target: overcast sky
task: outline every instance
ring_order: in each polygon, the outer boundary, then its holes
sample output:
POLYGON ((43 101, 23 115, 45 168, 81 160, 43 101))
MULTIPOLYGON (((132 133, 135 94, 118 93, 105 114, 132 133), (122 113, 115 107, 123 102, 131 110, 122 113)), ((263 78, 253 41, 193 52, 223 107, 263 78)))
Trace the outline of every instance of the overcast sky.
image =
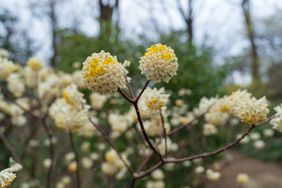
MULTIPOLYGON (((209 43, 214 45, 219 51, 226 50, 230 54, 240 51, 243 47, 247 45, 246 41, 244 40, 243 19, 241 15, 240 0, 194 0, 195 4, 195 37, 197 43, 202 43, 208 39, 209 43)), ((124 32, 127 37, 133 37, 139 34, 144 34, 148 37, 155 38, 155 29, 152 24, 152 19, 156 22, 159 28, 164 31, 174 30, 184 28, 184 24, 177 9, 176 0, 121 0, 121 26, 124 32)), ((35 40, 40 47, 37 56, 46 59, 50 56, 50 44, 48 23, 46 19, 34 19, 29 8, 31 7, 35 10, 28 2, 33 1, 40 5, 46 0, 0 0, 0 6, 7 7, 20 17, 20 27, 28 31, 30 36, 35 40)), ((60 18, 60 26, 67 27, 74 23, 75 18, 81 29, 90 35, 95 35, 98 30, 98 25, 94 18, 97 16, 97 12, 95 12, 97 5, 95 0, 56 0, 59 2, 58 11, 60 18)), ((282 0, 251 0, 252 4, 252 8, 253 18, 257 20, 270 15, 277 9, 282 9, 282 0)), ((183 7, 187 9, 187 0, 182 0, 183 7)))

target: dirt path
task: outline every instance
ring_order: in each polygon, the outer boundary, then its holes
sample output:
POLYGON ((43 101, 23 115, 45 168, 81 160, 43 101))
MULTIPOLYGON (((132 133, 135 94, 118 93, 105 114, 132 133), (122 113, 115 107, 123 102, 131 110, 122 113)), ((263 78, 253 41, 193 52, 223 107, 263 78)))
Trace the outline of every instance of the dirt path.
POLYGON ((236 182, 237 174, 242 173, 247 173, 251 179, 250 183, 243 187, 244 188, 282 188, 282 166, 278 164, 274 163, 267 163, 251 158, 242 156, 236 153, 232 153, 232 162, 225 165, 222 171, 222 176, 219 182, 208 182, 206 188, 241 188, 236 182))

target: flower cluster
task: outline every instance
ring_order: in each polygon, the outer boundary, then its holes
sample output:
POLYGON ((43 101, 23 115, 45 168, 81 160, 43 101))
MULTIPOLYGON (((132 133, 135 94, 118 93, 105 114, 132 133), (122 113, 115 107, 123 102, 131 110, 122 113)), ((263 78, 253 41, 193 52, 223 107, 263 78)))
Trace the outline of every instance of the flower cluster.
POLYGON ((139 103, 137 104, 140 106, 141 114, 145 117, 156 115, 160 111, 164 111, 168 102, 169 95, 165 93, 164 87, 160 89, 154 88, 153 89, 148 87, 149 88, 146 88, 143 94, 140 99, 139 103))
POLYGON ((18 163, 12 162, 11 166, 8 168, 1 171, 0 172, 0 186, 1 188, 5 188, 9 187, 16 177, 16 174, 13 172, 16 172, 22 169, 22 166, 18 163))
POLYGON ((232 100, 234 100, 232 107, 232 114, 239 118, 242 122, 247 124, 250 125, 256 125, 261 123, 265 121, 269 112, 268 105, 268 103, 265 97, 263 97, 258 100, 249 93, 246 91, 238 91, 234 93, 233 93, 231 97, 232 100))
MULTIPOLYGON (((85 104, 85 100, 83 99, 83 95, 79 92, 76 85, 71 85, 64 89, 63 94, 63 98, 60 98, 55 101, 51 106, 49 110, 50 115, 54 120, 58 128, 69 130, 73 131, 88 137, 88 136, 92 136, 95 132, 95 130, 90 121, 88 117, 89 111, 89 106, 85 104)), ((95 121, 94 118, 93 121, 95 121)))
POLYGON ((167 46, 162 44, 154 44, 147 49, 144 55, 140 59, 139 63, 140 63, 139 67, 141 71, 141 73, 145 75, 149 81, 150 80, 157 82, 163 81, 168 82, 174 75, 175 77, 178 67, 177 58, 175 55, 174 50, 167 46))
POLYGON ((118 62, 117 58, 108 53, 102 51, 99 53, 94 53, 86 59, 83 63, 83 67, 82 74, 85 85, 90 89, 95 92, 103 93, 110 93, 118 90, 118 88, 122 88, 125 87, 126 82, 125 77, 127 72, 120 62, 118 62))
POLYGON ((281 132, 282 132, 282 105, 281 105, 279 106, 278 106, 274 108, 276 112, 275 116, 271 121, 270 123, 272 124, 274 129, 276 129, 281 132))
MULTIPOLYGON (((102 165, 102 170, 105 174, 110 175, 116 175, 117 178, 122 178, 123 176, 126 172, 126 168, 124 164, 118 155, 115 150, 111 149, 110 150, 106 152, 105 157, 105 161, 102 165)), ((126 154, 122 154, 123 159, 126 159, 126 154)), ((127 162, 128 164, 128 161, 126 160, 127 162)))

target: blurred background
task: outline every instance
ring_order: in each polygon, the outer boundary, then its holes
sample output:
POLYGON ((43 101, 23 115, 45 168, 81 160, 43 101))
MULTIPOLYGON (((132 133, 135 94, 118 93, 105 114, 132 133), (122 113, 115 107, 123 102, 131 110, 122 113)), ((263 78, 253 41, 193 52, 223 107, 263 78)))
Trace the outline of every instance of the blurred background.
MULTIPOLYGON (((153 43, 165 43, 173 48, 179 60, 180 67, 177 75, 165 88, 171 90, 171 104, 178 97, 177 93, 182 87, 192 91, 184 99, 192 108, 197 104, 202 96, 211 96, 229 94, 237 88, 246 88, 255 93, 256 96, 266 95, 273 106, 281 102, 282 90, 281 82, 282 78, 282 0, 153 0, 14 0, 0 0, 0 47, 10 51, 11 59, 18 63, 24 64, 29 57, 34 56, 41 58, 50 66, 55 67, 63 71, 71 72, 80 67, 76 66, 90 54, 102 50, 108 51, 117 56, 120 61, 131 60, 130 74, 133 78, 133 86, 137 88, 142 82, 142 78, 139 73, 138 66, 139 57, 143 54, 146 48, 153 43)), ((241 152, 249 157, 239 169, 247 165, 257 166, 257 169, 249 169, 250 173, 269 170, 270 179, 277 175, 282 175, 280 167, 282 159, 282 140, 275 136, 263 151, 250 151, 250 147, 246 146, 241 152), (260 160, 276 162, 274 164, 269 164, 260 160)), ((267 182, 268 187, 282 187, 281 181, 275 178, 269 181, 278 183, 272 186, 267 182)), ((229 173, 233 178, 235 172, 232 168, 229 173)), ((264 183, 259 183, 255 186, 259 188, 264 183)))

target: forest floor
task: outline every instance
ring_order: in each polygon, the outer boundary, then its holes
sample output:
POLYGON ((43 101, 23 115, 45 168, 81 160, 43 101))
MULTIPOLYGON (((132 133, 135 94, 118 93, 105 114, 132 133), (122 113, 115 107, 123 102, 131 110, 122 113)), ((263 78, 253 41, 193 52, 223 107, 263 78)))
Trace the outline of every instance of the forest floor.
POLYGON ((280 164, 260 161, 249 157, 243 156, 235 152, 230 152, 232 153, 227 154, 231 156, 231 161, 226 164, 222 167, 221 173, 222 173, 220 181, 216 182, 207 182, 207 188, 282 188, 282 165, 280 164), (247 185, 243 186, 239 186, 236 182, 236 178, 239 173, 246 173, 250 177, 250 181, 247 185))

